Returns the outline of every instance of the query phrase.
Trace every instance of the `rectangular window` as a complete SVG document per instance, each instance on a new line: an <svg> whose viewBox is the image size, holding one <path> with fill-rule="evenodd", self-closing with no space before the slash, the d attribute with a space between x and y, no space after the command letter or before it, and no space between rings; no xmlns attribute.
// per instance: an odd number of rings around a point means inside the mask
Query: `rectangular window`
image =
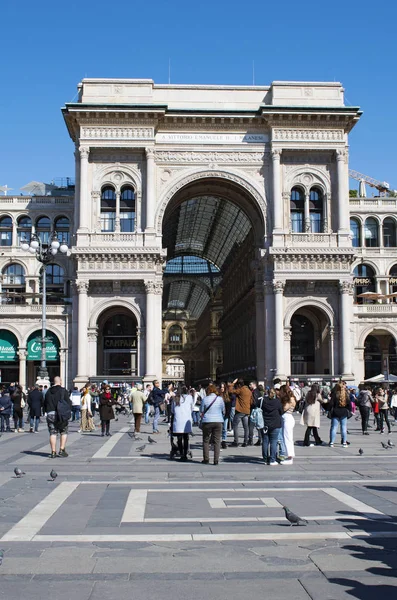
<svg viewBox="0 0 397 600"><path fill-rule="evenodd" d="M114 212L109 212L105 213L101 213L101 231L104 232L114 232L115 228L115 219L116 213Z"/></svg>
<svg viewBox="0 0 397 600"><path fill-rule="evenodd" d="M311 232L314 233L322 233L322 231L321 214L317 213L311 213L310 216Z"/></svg>
<svg viewBox="0 0 397 600"><path fill-rule="evenodd" d="M292 233L302 233L303 231L303 214L299 212L293 212L291 215L291 227Z"/></svg>
<svg viewBox="0 0 397 600"><path fill-rule="evenodd" d="M135 213L133 212L121 212L120 217L120 228L121 232L134 232L135 226Z"/></svg>

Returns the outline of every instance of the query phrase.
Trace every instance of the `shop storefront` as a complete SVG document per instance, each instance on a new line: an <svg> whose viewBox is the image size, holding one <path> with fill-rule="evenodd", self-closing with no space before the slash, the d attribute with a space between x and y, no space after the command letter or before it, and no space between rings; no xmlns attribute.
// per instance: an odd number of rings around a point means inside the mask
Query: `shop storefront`
<svg viewBox="0 0 397 600"><path fill-rule="evenodd" d="M19 368L18 345L17 337L10 331L2 329L0 332L0 381L1 385L19 381Z"/></svg>
<svg viewBox="0 0 397 600"><path fill-rule="evenodd" d="M36 331L29 336L27 346L27 385L30 386L34 384L37 379L39 367L40 367L42 343L41 342L41 331ZM47 368L51 383L54 377L60 374L60 344L57 336L51 332L47 332L46 341L46 354Z"/></svg>

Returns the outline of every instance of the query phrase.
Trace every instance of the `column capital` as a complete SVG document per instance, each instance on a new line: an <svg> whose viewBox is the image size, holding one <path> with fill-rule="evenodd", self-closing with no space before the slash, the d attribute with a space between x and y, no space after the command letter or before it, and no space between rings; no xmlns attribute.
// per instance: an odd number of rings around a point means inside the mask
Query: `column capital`
<svg viewBox="0 0 397 600"><path fill-rule="evenodd" d="M339 290L341 294L346 294L353 295L354 287L352 283L348 281L339 281Z"/></svg>
<svg viewBox="0 0 397 600"><path fill-rule="evenodd" d="M154 148L152 147L146 147L145 150L146 158L148 159L152 159L154 160L155 155Z"/></svg>
<svg viewBox="0 0 397 600"><path fill-rule="evenodd" d="M89 285L89 280L76 280L74 283L75 286L78 293L81 294L86 294L88 293Z"/></svg>
<svg viewBox="0 0 397 600"><path fill-rule="evenodd" d="M276 294L283 294L285 286L285 282L283 281L277 280L273 280L272 285L273 283L273 292Z"/></svg>
<svg viewBox="0 0 397 600"><path fill-rule="evenodd" d="M87 335L88 341L92 341L96 342L97 341L98 333L98 327L94 327L92 328L88 328L88 333Z"/></svg>
<svg viewBox="0 0 397 600"><path fill-rule="evenodd" d="M146 281L144 282L146 293L148 294L161 295L163 291L163 283L160 281Z"/></svg>
<svg viewBox="0 0 397 600"><path fill-rule="evenodd" d="M90 148L87 146L80 146L79 148L80 156L81 158L85 158L88 159L90 152Z"/></svg>
<svg viewBox="0 0 397 600"><path fill-rule="evenodd" d="M348 156L348 150L344 148L342 149L337 149L335 152L336 156L336 160L339 161L347 162Z"/></svg>
<svg viewBox="0 0 397 600"><path fill-rule="evenodd" d="M18 356L20 360L26 360L27 354L27 352L26 348L19 348L18 352Z"/></svg>
<svg viewBox="0 0 397 600"><path fill-rule="evenodd" d="M273 161L278 160L280 160L282 151L282 149L278 148L272 148L271 152Z"/></svg>

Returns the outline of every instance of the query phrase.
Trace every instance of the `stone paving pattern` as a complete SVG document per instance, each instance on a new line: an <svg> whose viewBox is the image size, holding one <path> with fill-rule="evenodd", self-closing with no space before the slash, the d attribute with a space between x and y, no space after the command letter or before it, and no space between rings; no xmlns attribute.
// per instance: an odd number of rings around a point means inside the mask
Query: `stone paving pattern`
<svg viewBox="0 0 397 600"><path fill-rule="evenodd" d="M69 458L48 459L48 436L44 422L38 434L3 434L0 441L0 550L4 552L0 573L0 598L40 598L86 600L121 598L148 600L154 597L195 600L206 595L210 598L244 600L251 594L264 594L271 599L320 600L391 598L396 590L395 570L397 565L397 449L383 450L380 442L397 437L379 434L372 431L368 438L361 435L359 421L349 420L350 446L344 450L340 445L304 448L301 443L305 429L297 423L295 428L296 456L293 466L264 466L258 447L224 449L219 466L201 465L201 435L197 428L192 442L193 462L169 461L169 443L166 424L162 424L157 444L146 443L152 428L143 424L142 441L134 442L128 434L132 427L127 416L113 424L113 433L122 430L119 440L107 455L109 439L97 433L79 435L76 424L70 425ZM7 541L7 534L27 515L30 528L36 519L28 514L43 501L47 502L52 492L77 481L75 488L29 541ZM148 490L142 519L132 503L132 522L125 512L131 490ZM298 514L311 517L307 527L290 527L277 503L285 503ZM327 441L329 421L323 417L321 437ZM16 465L27 473L18 480L12 472ZM56 482L49 481L51 467L59 473ZM260 499L276 499L268 508ZM141 454L135 448L145 443L147 447ZM102 447L106 456L93 458ZM364 456L358 456L358 447L364 448ZM86 535L95 536L94 541L86 541ZM361 506L377 512L368 514ZM336 490L335 496L329 495L328 489ZM215 499L214 509L207 499ZM347 497L351 507L341 501Z"/></svg>

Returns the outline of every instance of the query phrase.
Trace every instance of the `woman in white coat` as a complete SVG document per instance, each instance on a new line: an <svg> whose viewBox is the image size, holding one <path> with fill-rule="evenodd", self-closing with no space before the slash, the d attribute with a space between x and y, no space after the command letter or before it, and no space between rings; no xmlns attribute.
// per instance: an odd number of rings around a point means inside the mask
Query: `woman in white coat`
<svg viewBox="0 0 397 600"><path fill-rule="evenodd" d="M307 426L304 439L304 446L313 446L310 442L310 436L312 432L317 446L323 443L319 436L318 429L320 426L320 422L321 404L324 402L320 393L319 385L314 384L306 395L304 407L299 424Z"/></svg>
<svg viewBox="0 0 397 600"><path fill-rule="evenodd" d="M178 448L181 461L187 461L187 457L189 446L189 434L192 433L192 413L194 402L193 397L189 394L186 387L182 386L180 393L173 398L172 406L173 420L173 432L177 437Z"/></svg>

